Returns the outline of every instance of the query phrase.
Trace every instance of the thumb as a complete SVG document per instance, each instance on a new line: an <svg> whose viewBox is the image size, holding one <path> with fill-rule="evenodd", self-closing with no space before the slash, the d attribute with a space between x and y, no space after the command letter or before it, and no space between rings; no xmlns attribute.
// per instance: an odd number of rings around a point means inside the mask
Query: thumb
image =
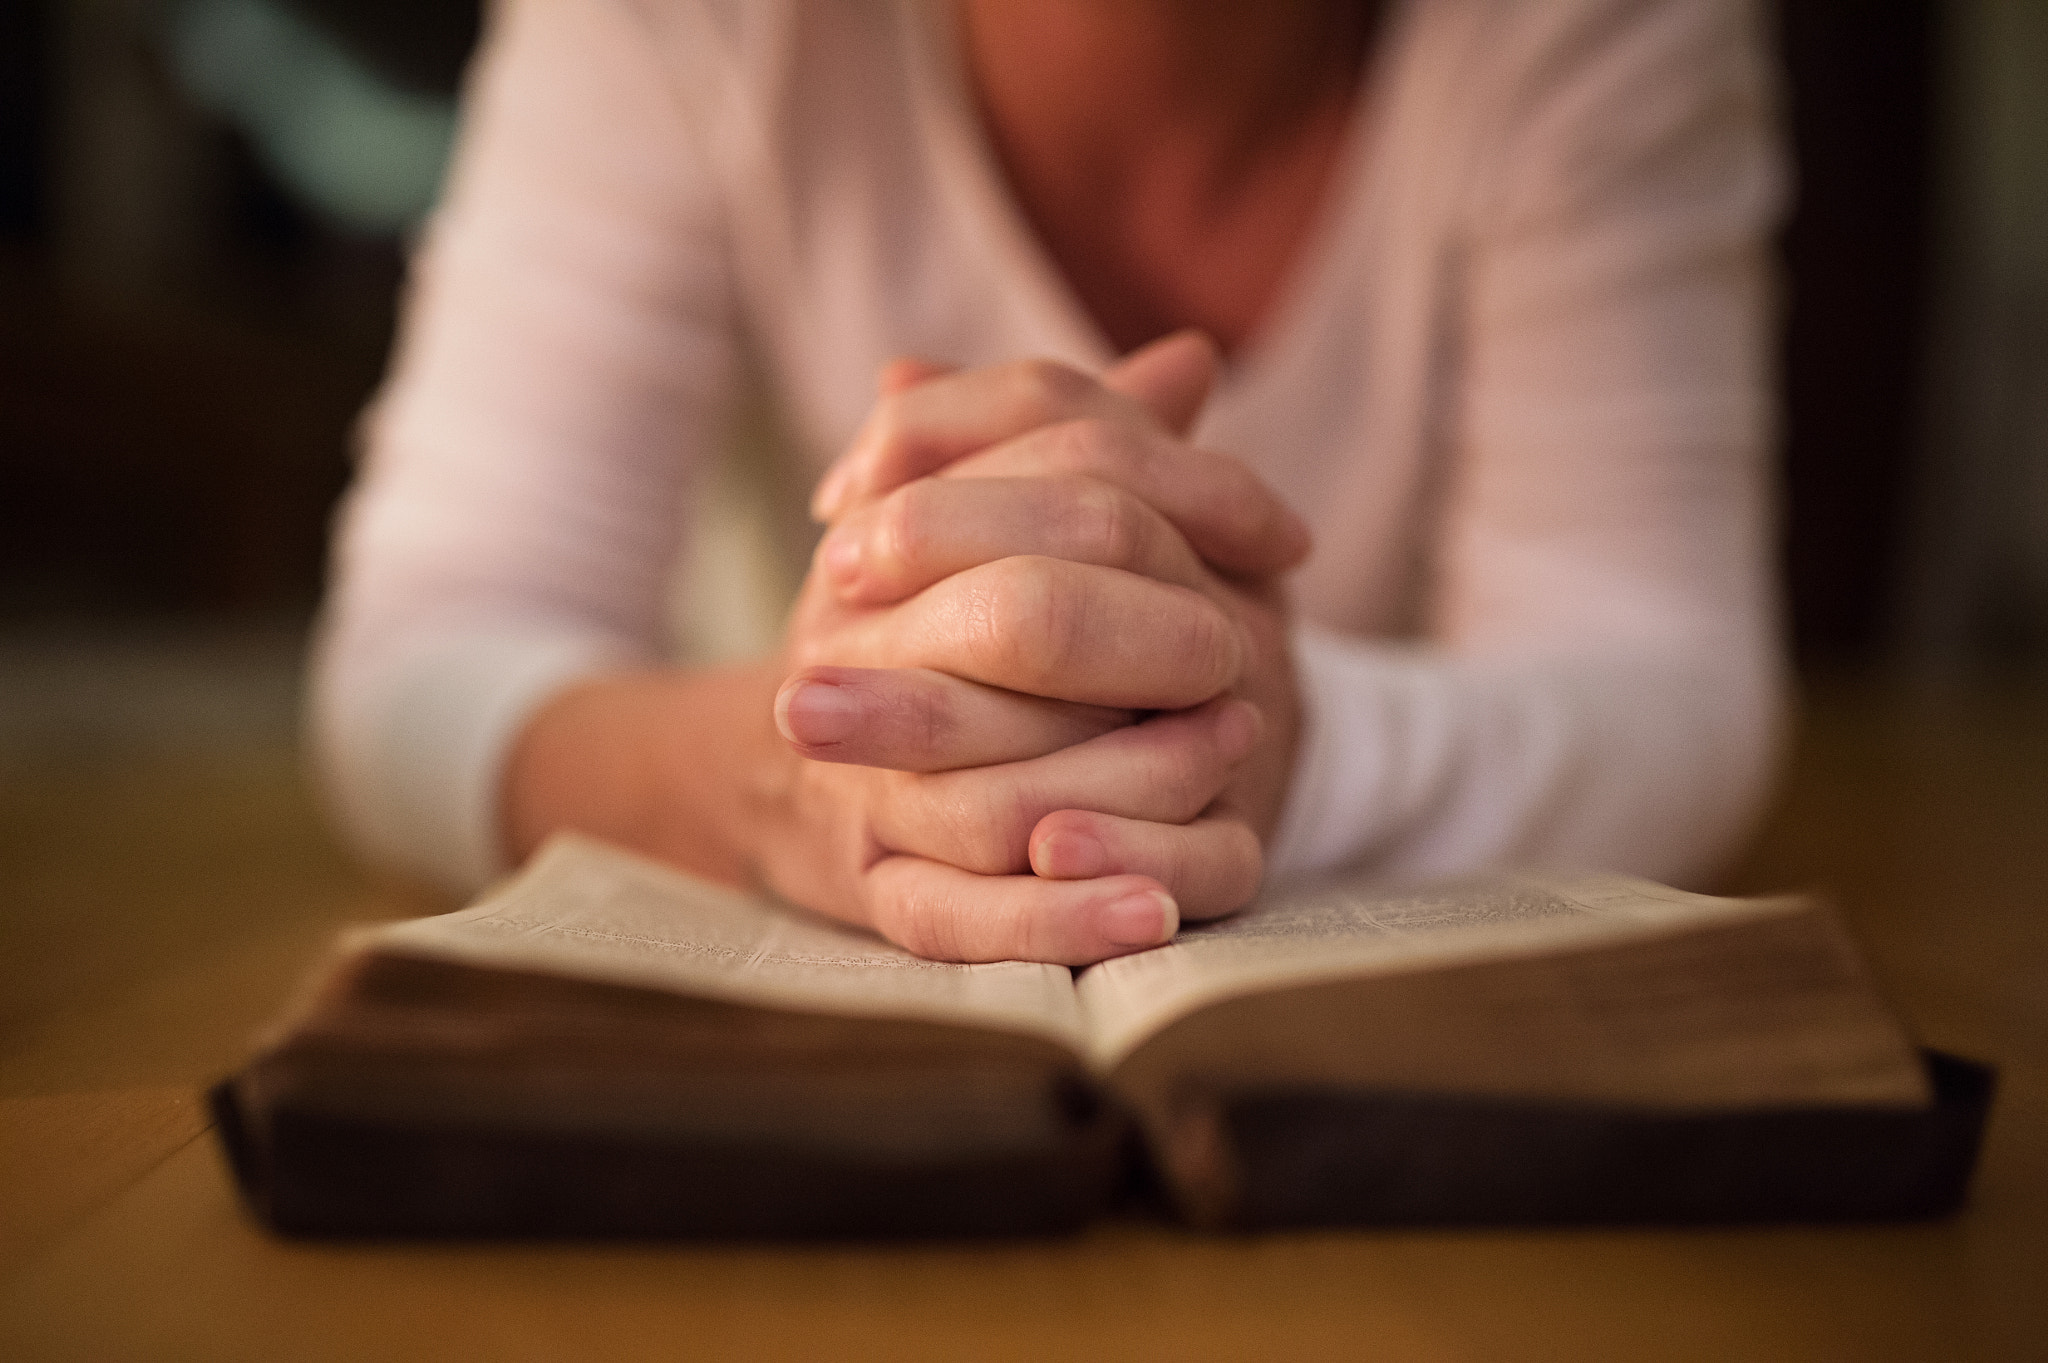
<svg viewBox="0 0 2048 1363"><path fill-rule="evenodd" d="M1175 434L1186 436L1215 385L1220 358L1216 345L1204 332L1190 327L1153 341L1126 356L1102 375L1103 385L1141 403Z"/></svg>

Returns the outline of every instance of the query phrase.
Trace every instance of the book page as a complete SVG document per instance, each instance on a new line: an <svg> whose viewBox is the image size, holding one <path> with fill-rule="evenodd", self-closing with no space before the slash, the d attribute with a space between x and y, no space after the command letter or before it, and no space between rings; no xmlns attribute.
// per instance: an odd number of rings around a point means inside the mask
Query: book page
<svg viewBox="0 0 2048 1363"><path fill-rule="evenodd" d="M1240 915L1184 929L1168 946L1098 964L1079 975L1077 989L1088 1028L1091 1063L1106 1071L1148 1037L1173 1021L1215 1001L1287 985L1427 969L1470 961L1530 956L1668 931L1677 925L1783 911L1797 902L1722 899L1688 893L1628 877L1504 875L1406 887L1351 880L1270 890Z"/></svg>
<svg viewBox="0 0 2048 1363"><path fill-rule="evenodd" d="M516 877L465 911L365 930L352 941L355 946L482 966L528 970L745 1004L812 1012L958 1023L1042 1036L1080 1052L1084 1049L1081 1019L1068 967L1022 962L964 965L929 962L867 933L772 901L731 891L588 838L558 834Z"/></svg>

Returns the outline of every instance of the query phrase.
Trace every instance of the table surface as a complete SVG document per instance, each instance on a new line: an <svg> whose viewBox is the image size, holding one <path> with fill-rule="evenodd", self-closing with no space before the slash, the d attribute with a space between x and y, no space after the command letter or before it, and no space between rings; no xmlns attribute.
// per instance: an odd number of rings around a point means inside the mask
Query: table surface
<svg viewBox="0 0 2048 1363"><path fill-rule="evenodd" d="M1531 1232L1357 1232L1202 1238L1157 1225L1112 1222L1069 1240L936 1246L326 1245L279 1242L253 1226L238 1207L197 1094L233 1063L341 922L426 911L427 901L362 881L324 838L290 754L260 749L181 758L65 760L0 774L0 1291L0 1357L154 1359L801 1357L1383 1357L1393 1359L2048 1359L2048 706L2037 691L1934 697L1847 686L1819 690L1779 803L1738 878L1740 889L1823 888L1839 898L1889 990L1928 1043L1998 1062L2003 1081L1970 1207L1949 1222L1871 1227Z"/></svg>

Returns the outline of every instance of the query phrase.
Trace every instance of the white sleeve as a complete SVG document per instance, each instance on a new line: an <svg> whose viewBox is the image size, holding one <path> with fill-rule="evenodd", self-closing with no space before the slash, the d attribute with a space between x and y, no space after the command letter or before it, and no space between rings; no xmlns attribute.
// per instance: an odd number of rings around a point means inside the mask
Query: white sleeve
<svg viewBox="0 0 2048 1363"><path fill-rule="evenodd" d="M1749 827L1772 774L1783 705L1773 548L1770 234L1782 204L1784 179L1773 134L1772 79L1746 10L1685 0L1650 7L1531 6L1556 24L1524 67L1542 74L1516 101L1465 217L1444 412L1445 479L1432 538L1429 637L1403 648L1310 629L1296 639L1307 717L1296 774L1270 858L1275 876L1353 865L1418 875L1505 864L1614 868L1683 883L1708 875Z"/></svg>
<svg viewBox="0 0 2048 1363"><path fill-rule="evenodd" d="M679 550L690 474L723 415L732 366L730 287L719 202L700 139L641 19L621 3L511 0L497 7L469 82L450 185L417 257L393 372L364 420L365 461L339 519L330 590L314 659L310 727L327 792L345 829L366 855L465 890L501 869L496 791L508 746L535 705L572 678L656 656L668 577Z"/></svg>

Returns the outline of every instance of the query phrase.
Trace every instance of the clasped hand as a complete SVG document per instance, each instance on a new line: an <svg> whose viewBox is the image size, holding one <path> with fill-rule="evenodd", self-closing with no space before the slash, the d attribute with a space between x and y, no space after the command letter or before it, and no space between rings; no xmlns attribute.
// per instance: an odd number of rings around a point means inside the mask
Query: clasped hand
<svg viewBox="0 0 2048 1363"><path fill-rule="evenodd" d="M777 828L761 841L757 874L788 899L862 923L927 958L967 961L1024 958L1078 965L1164 942L1184 919L1227 914L1252 898L1286 783L1300 721L1278 577L1307 555L1307 529L1244 466L1183 439L1214 378L1214 350L1190 333L1150 346L1099 379L1044 361L952 373L903 362L884 375L882 397L859 438L821 485L813 509L828 524L792 618L774 716L794 758L776 784Z"/></svg>

